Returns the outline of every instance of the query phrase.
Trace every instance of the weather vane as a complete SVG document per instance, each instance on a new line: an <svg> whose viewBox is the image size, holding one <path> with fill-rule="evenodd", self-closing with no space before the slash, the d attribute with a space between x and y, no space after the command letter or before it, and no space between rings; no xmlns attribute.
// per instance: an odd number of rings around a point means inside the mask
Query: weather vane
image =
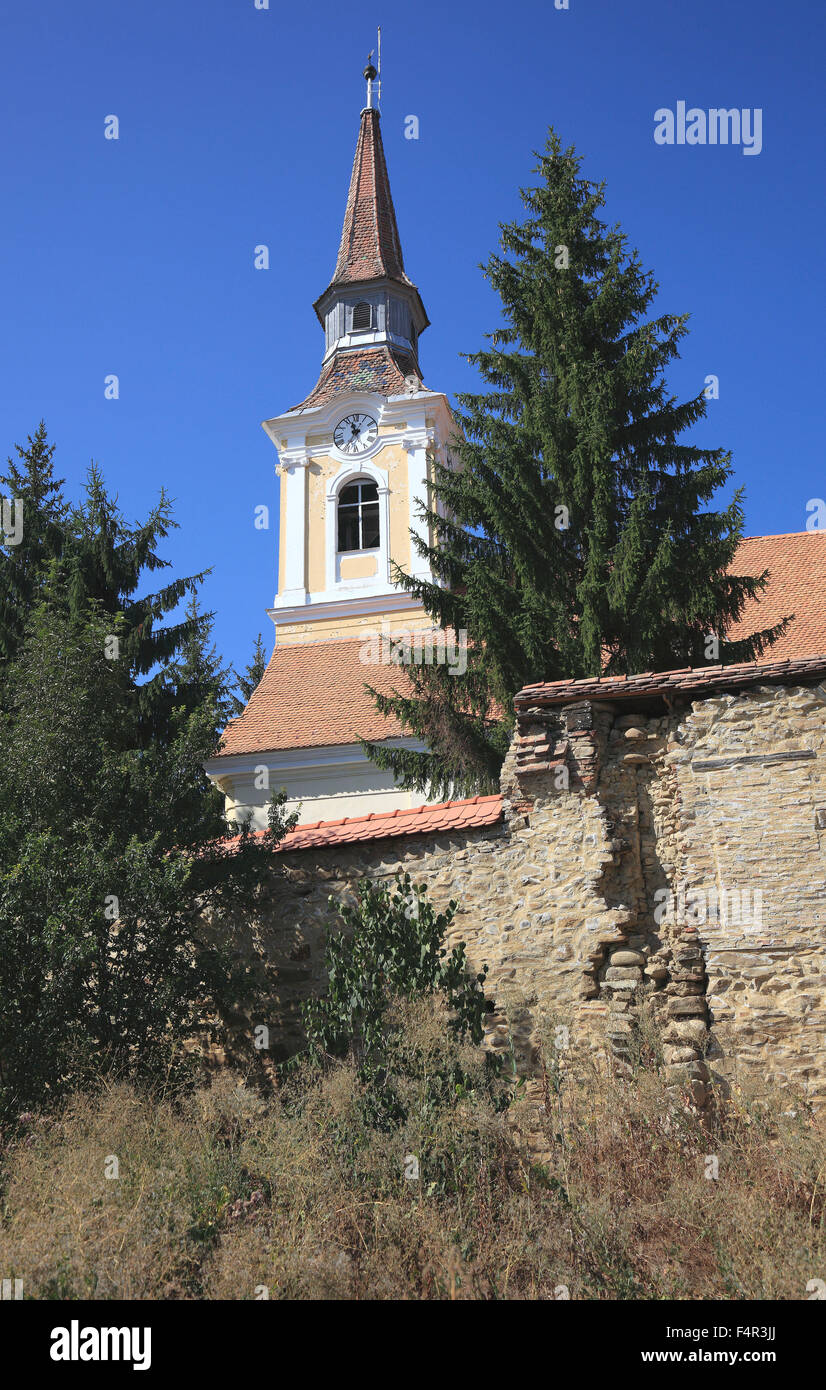
<svg viewBox="0 0 826 1390"><path fill-rule="evenodd" d="M379 26L377 42L377 67L372 64L373 50L368 55L367 64L364 70L363 75L367 82L367 108L372 109L372 103L373 81L376 80L376 105L380 107L381 95L381 30Z"/></svg>

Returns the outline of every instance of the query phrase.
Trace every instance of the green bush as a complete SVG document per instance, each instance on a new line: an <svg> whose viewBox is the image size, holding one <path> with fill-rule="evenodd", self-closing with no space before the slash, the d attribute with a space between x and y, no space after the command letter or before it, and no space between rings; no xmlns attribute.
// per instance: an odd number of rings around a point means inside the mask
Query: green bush
<svg viewBox="0 0 826 1390"><path fill-rule="evenodd" d="M114 625L110 617L91 609L85 624L69 625L44 604L34 612L15 664L4 676L4 708L0 708L0 1116L44 1105L108 1070L122 1076L161 1078L195 1032L219 1030L220 1015L246 986L221 931L273 870L271 847L291 822L276 798L270 836L243 835L231 854L226 854L226 828L204 783L203 763L215 744L210 707L172 712L167 737L143 748L131 675L124 661L105 655ZM203 928L207 911L214 927L210 938Z"/></svg>
<svg viewBox="0 0 826 1390"><path fill-rule="evenodd" d="M397 875L393 890L361 881L355 905L341 907L333 897L329 903L344 923L344 930L336 925L327 933L325 954L329 986L325 997L306 1002L302 1011L313 1061L352 1056L364 1089L365 1109L378 1129L399 1124L408 1116L401 1079L428 1071L427 1105L435 1110L452 1105L470 1084L468 1074L447 1044L449 1037L479 1045L484 1034L483 1019L490 1006L483 990L487 967L475 975L469 974L464 942L447 949L445 940L458 905L452 900L444 912L437 912L426 893L426 885L412 885L409 875ZM406 1043L396 1004L425 999L434 995L444 1005L445 1044L426 1066L419 1049ZM492 1081L496 1068L493 1057L486 1057L486 1074Z"/></svg>

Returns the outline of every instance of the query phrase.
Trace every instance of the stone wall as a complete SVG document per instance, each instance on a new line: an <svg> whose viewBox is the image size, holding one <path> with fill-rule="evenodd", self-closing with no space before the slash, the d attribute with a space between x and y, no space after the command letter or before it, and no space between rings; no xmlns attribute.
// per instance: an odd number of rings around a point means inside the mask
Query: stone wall
<svg viewBox="0 0 826 1390"><path fill-rule="evenodd" d="M823 685L750 687L667 708L662 698L637 703L596 701L520 708L516 737L503 769L504 816L500 824L474 831L298 851L281 855L284 870L260 927L259 947L272 975L274 1028L282 1055L300 1044L300 1001L322 985L322 929L329 917L328 894L345 899L362 877L391 882L398 869L425 883L438 906L457 898L454 938L465 940L473 966L489 965L489 987L500 1010L489 1019L489 1044L502 1047L511 1028L520 1065L532 1069L539 1031L548 1024L565 1027L564 1044L627 1063L635 1049L641 1008L657 1016L668 1074L704 1105L710 1075L724 1086L742 1076L780 1081L820 1103L826 1102L826 693Z"/></svg>

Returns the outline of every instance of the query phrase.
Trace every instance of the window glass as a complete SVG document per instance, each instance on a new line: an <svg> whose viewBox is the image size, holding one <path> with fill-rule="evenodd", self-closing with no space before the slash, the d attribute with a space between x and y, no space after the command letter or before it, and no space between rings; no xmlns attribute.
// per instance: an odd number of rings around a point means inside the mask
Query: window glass
<svg viewBox="0 0 826 1390"><path fill-rule="evenodd" d="M378 502L363 506L362 515L362 549L373 549L379 547L379 513Z"/></svg>
<svg viewBox="0 0 826 1390"><path fill-rule="evenodd" d="M378 491L376 483L365 479L349 485L342 489L339 497L337 515L338 552L346 552L379 548L380 541Z"/></svg>

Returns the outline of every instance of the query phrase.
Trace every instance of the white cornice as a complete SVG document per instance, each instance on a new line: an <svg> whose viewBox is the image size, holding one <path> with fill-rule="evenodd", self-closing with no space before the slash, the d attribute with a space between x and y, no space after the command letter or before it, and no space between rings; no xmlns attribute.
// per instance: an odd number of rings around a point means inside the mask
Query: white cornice
<svg viewBox="0 0 826 1390"><path fill-rule="evenodd" d="M374 392L343 392L322 405L289 411L262 422L262 427L280 452L299 453L304 446L308 434L316 434L332 428L341 414L360 409L373 414L382 426L400 426L409 424L411 408L418 407L420 411L432 408L438 414L450 415L449 401L444 393L423 390L386 397Z"/></svg>
<svg viewBox="0 0 826 1390"><path fill-rule="evenodd" d="M236 755L216 756L206 761L203 766L209 776L216 779L255 773L256 768L266 766L273 779L280 773L311 773L316 769L320 775L333 768L339 771L360 769L371 762L358 743L340 745L324 745L315 747L258 751ZM419 740L408 738L389 738L376 741L386 748L422 752L426 751L426 745Z"/></svg>
<svg viewBox="0 0 826 1390"><path fill-rule="evenodd" d="M285 450L279 455L279 460L275 469L276 475L287 474L298 468L307 468L311 461L311 455L304 449L297 452Z"/></svg>
<svg viewBox="0 0 826 1390"><path fill-rule="evenodd" d="M364 588L352 597L344 598L340 593L308 595L305 603L282 608L275 607L266 611L276 627L296 623L305 623L338 618L344 619L353 616L365 616L395 611L408 612L421 608L421 602L411 597L406 591L390 586L384 586L373 593Z"/></svg>
<svg viewBox="0 0 826 1390"><path fill-rule="evenodd" d="M431 427L421 429L404 431L395 437L401 442L406 452L410 453L422 448L426 448L428 444L439 441L437 431Z"/></svg>

